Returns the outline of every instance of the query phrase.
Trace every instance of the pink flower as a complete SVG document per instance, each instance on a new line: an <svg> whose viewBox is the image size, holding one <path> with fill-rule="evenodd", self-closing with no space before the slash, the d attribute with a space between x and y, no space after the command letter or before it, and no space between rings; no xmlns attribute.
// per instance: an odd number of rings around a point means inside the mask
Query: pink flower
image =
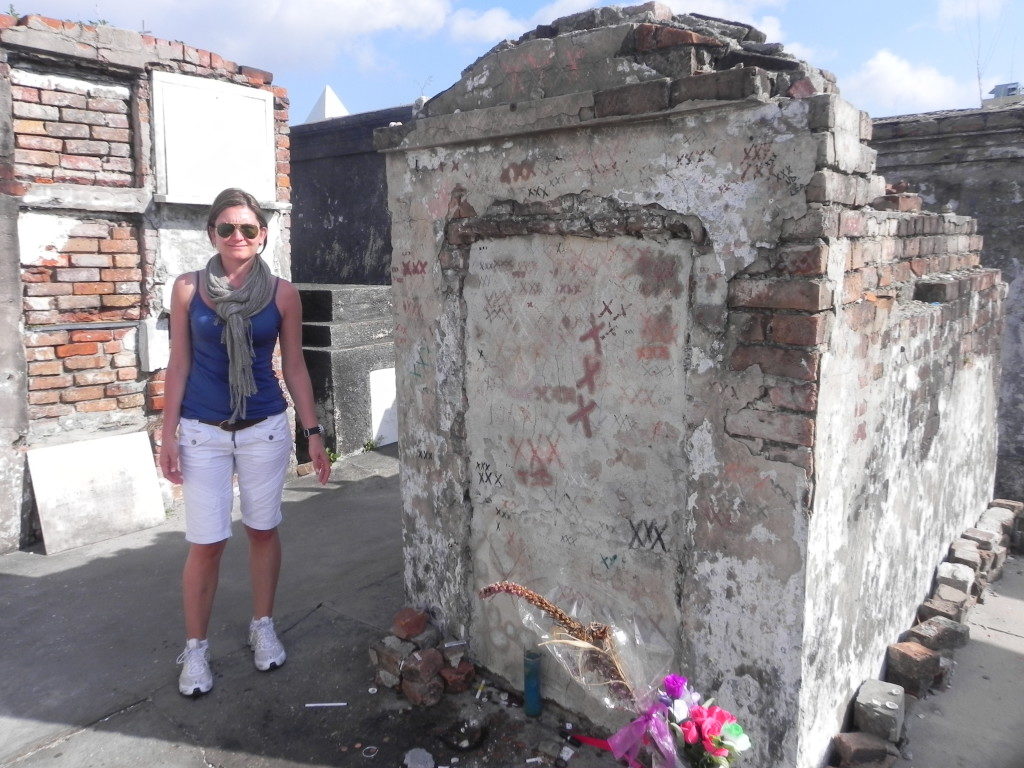
<svg viewBox="0 0 1024 768"><path fill-rule="evenodd" d="M663 684L666 694L672 699L680 699L686 690L687 684L687 678L679 675L670 674L664 678Z"/></svg>
<svg viewBox="0 0 1024 768"><path fill-rule="evenodd" d="M730 723L736 722L736 718L729 712L717 706L707 708L695 705L690 711L690 718L681 725L684 737L684 741L688 744L694 744L700 741L704 749L714 757L723 757L728 755L728 749L716 745L714 740L721 735L723 726Z"/></svg>
<svg viewBox="0 0 1024 768"><path fill-rule="evenodd" d="M687 720L681 724L680 728L681 728L683 734L684 740L687 744L696 744L700 739L699 729L693 720Z"/></svg>

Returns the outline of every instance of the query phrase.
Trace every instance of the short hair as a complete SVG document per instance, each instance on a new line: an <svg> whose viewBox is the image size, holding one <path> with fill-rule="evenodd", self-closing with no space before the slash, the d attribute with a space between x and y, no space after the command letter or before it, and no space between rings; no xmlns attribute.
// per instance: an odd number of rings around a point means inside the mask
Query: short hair
<svg viewBox="0 0 1024 768"><path fill-rule="evenodd" d="M210 208L207 220L207 228L209 229L215 226L218 217L227 208L240 206L249 208L256 217L261 227L268 228L266 217L257 200L250 194L239 188L227 188L217 195Z"/></svg>

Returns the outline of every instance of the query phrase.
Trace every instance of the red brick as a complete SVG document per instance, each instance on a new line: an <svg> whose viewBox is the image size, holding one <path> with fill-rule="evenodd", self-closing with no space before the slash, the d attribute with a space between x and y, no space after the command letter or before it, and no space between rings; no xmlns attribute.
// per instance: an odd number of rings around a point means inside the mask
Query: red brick
<svg viewBox="0 0 1024 768"><path fill-rule="evenodd" d="M919 697L926 694L935 676L939 674L939 654L916 642L909 641L890 645L887 650L886 680L903 686L907 693Z"/></svg>
<svg viewBox="0 0 1024 768"><path fill-rule="evenodd" d="M95 356L78 356L67 358L64 362L64 368L69 371L73 371L104 368L108 365L108 358L102 355Z"/></svg>
<svg viewBox="0 0 1024 768"><path fill-rule="evenodd" d="M117 379L120 381L136 380L138 376L138 368L121 368L116 371ZM152 393L155 394L163 394L162 390L158 393Z"/></svg>
<svg viewBox="0 0 1024 768"><path fill-rule="evenodd" d="M52 347L33 347L25 350L26 360L28 362L35 362L55 359L54 351Z"/></svg>
<svg viewBox="0 0 1024 768"><path fill-rule="evenodd" d="M141 294L108 295L102 295L101 300L102 306L107 307L128 307L139 306L141 303Z"/></svg>
<svg viewBox="0 0 1024 768"><path fill-rule="evenodd" d="M58 358L65 358L80 355L96 355L99 351L99 346L95 343L74 343L57 346L55 351Z"/></svg>
<svg viewBox="0 0 1024 768"><path fill-rule="evenodd" d="M147 393L154 395L163 395L164 393L165 382L150 380L147 384Z"/></svg>
<svg viewBox="0 0 1024 768"><path fill-rule="evenodd" d="M408 640L422 633L426 628L430 618L426 612L410 607L405 607L394 616L391 632L402 640Z"/></svg>
<svg viewBox="0 0 1024 768"><path fill-rule="evenodd" d="M27 367L28 374L31 376L39 376L58 375L63 373L63 366L61 362L56 360L50 361L29 363Z"/></svg>
<svg viewBox="0 0 1024 768"><path fill-rule="evenodd" d="M59 331L49 332L41 331L26 333L24 337L24 343L26 347L43 347L67 344L70 334L66 331Z"/></svg>
<svg viewBox="0 0 1024 768"><path fill-rule="evenodd" d="M117 268L133 268L139 265L141 258L138 253L127 253L123 254L113 254L113 266Z"/></svg>
<svg viewBox="0 0 1024 768"><path fill-rule="evenodd" d="M116 354L124 351L124 347L122 342L118 340L114 340L104 344L104 352L107 354Z"/></svg>
<svg viewBox="0 0 1024 768"><path fill-rule="evenodd" d="M16 141L17 147L30 150L36 150L54 152L58 152L62 149L63 143L61 139L35 135L18 135Z"/></svg>
<svg viewBox="0 0 1024 768"><path fill-rule="evenodd" d="M61 158L58 153L50 151L41 151L22 149L15 149L15 162L27 165L35 165L49 167L55 167L59 165Z"/></svg>
<svg viewBox="0 0 1024 768"><path fill-rule="evenodd" d="M820 361L820 352L753 345L737 347L730 360L730 369L738 371L756 365L766 374L807 381L817 381Z"/></svg>
<svg viewBox="0 0 1024 768"><path fill-rule="evenodd" d="M113 355L111 361L113 366L117 368L130 367L137 366L137 356L133 353L122 353Z"/></svg>
<svg viewBox="0 0 1024 768"><path fill-rule="evenodd" d="M434 706L441 700L443 693L443 679L438 675L426 682L415 682L403 679L401 685L402 694L413 704L419 706Z"/></svg>
<svg viewBox="0 0 1024 768"><path fill-rule="evenodd" d="M867 224L867 220L866 216L858 211L844 209L839 212L839 237L859 237L866 235Z"/></svg>
<svg viewBox="0 0 1024 768"><path fill-rule="evenodd" d="M75 406L76 411L83 412L104 412L118 410L118 404L116 400L106 399L100 399L98 400L92 400L77 402Z"/></svg>
<svg viewBox="0 0 1024 768"><path fill-rule="evenodd" d="M122 281L140 281L142 278L142 273L140 269L104 269L99 274L100 279L113 282ZM130 242L128 241L119 241L122 242Z"/></svg>
<svg viewBox="0 0 1024 768"><path fill-rule="evenodd" d="M133 227L125 226L118 226L120 227L115 227L110 230L110 238L116 240L123 240L134 239L135 232Z"/></svg>
<svg viewBox="0 0 1024 768"><path fill-rule="evenodd" d="M96 400L103 397L104 391L102 386L92 386L88 387L80 387L67 389L61 395L62 402L68 403L72 403L90 400Z"/></svg>
<svg viewBox="0 0 1024 768"><path fill-rule="evenodd" d="M99 248L100 252L105 253L137 253L139 249L138 242L133 239L113 239L100 241ZM140 277L114 277L103 279L119 280L140 279Z"/></svg>
<svg viewBox="0 0 1024 768"><path fill-rule="evenodd" d="M145 404L145 396L141 393L134 394L117 397L116 401L119 408L125 409L128 408L143 407Z"/></svg>
<svg viewBox="0 0 1024 768"><path fill-rule="evenodd" d="M818 388L816 383L795 384L781 383L769 389L769 398L772 404L777 407L808 412L814 412L817 407Z"/></svg>
<svg viewBox="0 0 1024 768"><path fill-rule="evenodd" d="M444 665L444 660L441 652L434 648L415 651L407 657L401 670L403 679L421 683L427 682L436 677Z"/></svg>
<svg viewBox="0 0 1024 768"><path fill-rule="evenodd" d="M45 125L43 121L20 119L13 120L13 130L17 135L25 134L44 135L47 133Z"/></svg>
<svg viewBox="0 0 1024 768"><path fill-rule="evenodd" d="M80 124L56 122L46 122L44 125L44 131L47 135L62 138L88 138L90 134L89 126Z"/></svg>
<svg viewBox="0 0 1024 768"><path fill-rule="evenodd" d="M54 106L62 107L85 108L87 104L87 99L84 95L53 91L46 90L41 92L41 103Z"/></svg>
<svg viewBox="0 0 1024 768"><path fill-rule="evenodd" d="M41 283L50 282L52 278L52 270L47 268L35 267L23 269L21 277L23 283Z"/></svg>
<svg viewBox="0 0 1024 768"><path fill-rule="evenodd" d="M29 418L33 420L51 418L58 418L74 411L73 407L69 405L54 404L46 406L30 406L28 410Z"/></svg>
<svg viewBox="0 0 1024 768"><path fill-rule="evenodd" d="M44 405L55 404L59 402L59 393L55 390L28 392L28 403L31 405Z"/></svg>
<svg viewBox="0 0 1024 768"><path fill-rule="evenodd" d="M91 295L114 294L114 284L107 282L94 282L92 283L78 283L74 284L74 295Z"/></svg>
<svg viewBox="0 0 1024 768"><path fill-rule="evenodd" d="M75 386L106 385L116 380L116 373L108 370L91 370L73 374Z"/></svg>
<svg viewBox="0 0 1024 768"><path fill-rule="evenodd" d="M59 376L37 377L29 379L28 388L31 391L35 390L62 389L71 386L73 383L72 377L68 375L61 375Z"/></svg>
<svg viewBox="0 0 1024 768"><path fill-rule="evenodd" d="M151 411L162 411L164 408L164 396L157 396L151 397L147 396L146 403L147 409Z"/></svg>
<svg viewBox="0 0 1024 768"><path fill-rule="evenodd" d="M845 274L843 288L843 303L848 304L859 299L863 296L865 290L864 279L864 275L862 269Z"/></svg>
<svg viewBox="0 0 1024 768"><path fill-rule="evenodd" d="M872 734L864 732L851 732L837 734L833 739L833 746L841 767L858 766L880 768L891 765L899 755L895 748L886 741Z"/></svg>
<svg viewBox="0 0 1024 768"><path fill-rule="evenodd" d="M832 307L832 294L825 282L805 280L734 279L729 286L729 306L740 307L820 311Z"/></svg>
<svg viewBox="0 0 1024 768"><path fill-rule="evenodd" d="M273 74L267 71L248 66L243 65L239 67L239 73L249 78L251 82L256 81L252 84L262 85L269 84L273 82Z"/></svg>
<svg viewBox="0 0 1024 768"><path fill-rule="evenodd" d="M772 315L768 324L768 333L772 341L781 344L804 346L816 346L823 343L827 328L827 316L822 313L812 315Z"/></svg>
<svg viewBox="0 0 1024 768"><path fill-rule="evenodd" d="M637 52L645 52L663 48L684 45L695 45L721 47L725 44L717 39L694 32L664 25L647 23L637 25L634 34L634 47Z"/></svg>
<svg viewBox="0 0 1024 768"><path fill-rule="evenodd" d="M99 157L92 157L72 155L61 155L59 163L61 167L74 170L85 171L98 171L102 170L102 163Z"/></svg>
<svg viewBox="0 0 1024 768"><path fill-rule="evenodd" d="M127 105L124 99L95 97L88 100L88 109L93 111L125 114L129 111Z"/></svg>
<svg viewBox="0 0 1024 768"><path fill-rule="evenodd" d="M70 334L70 342L103 342L110 341L113 337L113 331L101 329L85 329L81 330L73 330Z"/></svg>
<svg viewBox="0 0 1024 768"><path fill-rule="evenodd" d="M457 667L443 666L439 673L444 682L445 691L451 693L460 693L469 690L470 684L475 676L475 666L467 660L463 658L460 662Z"/></svg>
<svg viewBox="0 0 1024 768"><path fill-rule="evenodd" d="M828 264L829 249L827 245L823 245L787 247L780 250L778 258L779 268L783 271L795 275L809 276L822 275L826 273Z"/></svg>
<svg viewBox="0 0 1024 768"><path fill-rule="evenodd" d="M40 99L40 92L38 88L15 85L10 86L11 97L15 100L33 103L39 103Z"/></svg>

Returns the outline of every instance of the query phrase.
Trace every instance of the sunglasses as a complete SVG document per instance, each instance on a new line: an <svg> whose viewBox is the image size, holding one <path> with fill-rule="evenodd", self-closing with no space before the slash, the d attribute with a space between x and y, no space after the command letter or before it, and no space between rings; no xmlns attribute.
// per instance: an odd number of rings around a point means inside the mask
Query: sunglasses
<svg viewBox="0 0 1024 768"><path fill-rule="evenodd" d="M221 223L216 225L215 230L219 237L226 239L231 236L237 227L238 230L245 239L252 240L257 238L260 231L260 226L253 224L245 224Z"/></svg>

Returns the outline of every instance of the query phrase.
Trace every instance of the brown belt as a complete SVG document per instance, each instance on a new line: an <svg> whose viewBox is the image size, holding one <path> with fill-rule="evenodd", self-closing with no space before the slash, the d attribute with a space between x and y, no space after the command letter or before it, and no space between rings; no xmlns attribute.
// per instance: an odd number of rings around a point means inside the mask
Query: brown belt
<svg viewBox="0 0 1024 768"><path fill-rule="evenodd" d="M226 419L221 421L196 419L201 423L218 427L223 430L229 432L236 432L264 421L269 417L263 417L248 419L238 419L233 423L229 423Z"/></svg>

